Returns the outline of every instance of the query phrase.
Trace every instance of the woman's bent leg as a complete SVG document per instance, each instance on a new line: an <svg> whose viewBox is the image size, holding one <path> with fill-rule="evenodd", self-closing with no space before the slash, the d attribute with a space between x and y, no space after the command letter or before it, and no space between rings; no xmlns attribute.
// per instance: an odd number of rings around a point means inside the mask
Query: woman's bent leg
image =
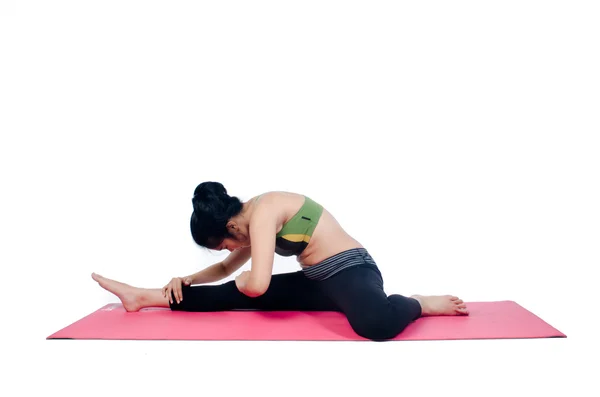
<svg viewBox="0 0 600 397"><path fill-rule="evenodd" d="M324 280L318 282L321 290L336 304L347 317L351 326L357 334L371 340L384 340L393 338L401 332L413 321L421 315L421 306L418 300L398 295L387 296L383 289L383 281L380 273L375 265L361 265L348 268Z"/></svg>
<svg viewBox="0 0 600 397"><path fill-rule="evenodd" d="M337 307L318 287L315 281L307 279L302 272L298 271L292 273L276 274L272 276L269 287L263 295L252 298L245 295L236 288L235 281L231 281L218 285L182 286L183 299L178 305L175 301L169 307L175 311L215 311L238 310L260 310L279 311L283 310L298 311L340 311Z"/></svg>

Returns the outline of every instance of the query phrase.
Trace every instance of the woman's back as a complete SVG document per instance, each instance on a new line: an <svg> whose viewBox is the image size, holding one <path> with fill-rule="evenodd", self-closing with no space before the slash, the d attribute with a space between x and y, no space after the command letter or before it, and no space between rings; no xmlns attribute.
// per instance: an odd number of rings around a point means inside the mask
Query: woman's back
<svg viewBox="0 0 600 397"><path fill-rule="evenodd" d="M362 248L363 246L346 232L332 214L324 207L321 215L309 241L307 246L297 258L297 260L301 265L306 266L314 265L326 259L343 251L354 248ZM261 195L252 199L256 205L264 204L269 205L269 209L278 213L278 221L277 232L279 233L285 224L293 218L303 206L306 199L304 195L290 192L272 191ZM264 198L269 198L266 200L261 202Z"/></svg>

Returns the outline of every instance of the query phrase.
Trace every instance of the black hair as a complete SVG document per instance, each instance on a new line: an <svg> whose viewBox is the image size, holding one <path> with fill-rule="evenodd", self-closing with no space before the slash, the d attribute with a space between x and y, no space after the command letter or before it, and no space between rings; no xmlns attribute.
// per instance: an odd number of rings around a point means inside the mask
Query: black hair
<svg viewBox="0 0 600 397"><path fill-rule="evenodd" d="M194 211L191 216L190 225L191 233L194 240L198 245L211 249L215 248L222 242L224 238L233 237L227 229L226 225L230 218L239 214L242 209L242 203L239 198L235 197L229 196L226 189L221 183L208 181L200 184L195 188L192 202Z"/></svg>

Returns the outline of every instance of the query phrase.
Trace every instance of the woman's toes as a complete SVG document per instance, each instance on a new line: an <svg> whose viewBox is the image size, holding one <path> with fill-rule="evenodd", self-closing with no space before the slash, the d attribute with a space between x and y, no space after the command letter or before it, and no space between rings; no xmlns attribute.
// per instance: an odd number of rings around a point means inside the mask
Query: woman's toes
<svg viewBox="0 0 600 397"><path fill-rule="evenodd" d="M453 302L456 304L462 304L463 302L463 300L459 299L458 299Z"/></svg>
<svg viewBox="0 0 600 397"><path fill-rule="evenodd" d="M455 301L459 299L458 297L454 296L450 296L450 299L453 301Z"/></svg>
<svg viewBox="0 0 600 397"><path fill-rule="evenodd" d="M469 311L466 308L466 307L462 308L457 308L456 311L458 313L467 315L468 313L469 315Z"/></svg>
<svg viewBox="0 0 600 397"><path fill-rule="evenodd" d="M462 303L460 304L458 304L457 307L460 308L466 308L466 304Z"/></svg>

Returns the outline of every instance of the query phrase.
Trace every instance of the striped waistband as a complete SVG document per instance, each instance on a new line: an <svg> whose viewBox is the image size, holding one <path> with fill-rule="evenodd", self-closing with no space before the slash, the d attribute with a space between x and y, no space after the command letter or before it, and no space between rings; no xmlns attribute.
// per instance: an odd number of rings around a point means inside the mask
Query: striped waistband
<svg viewBox="0 0 600 397"><path fill-rule="evenodd" d="M324 280L349 267L366 264L372 265L376 265L374 260L365 248L354 248L339 253L315 265L302 267L302 270L305 276L314 280Z"/></svg>

